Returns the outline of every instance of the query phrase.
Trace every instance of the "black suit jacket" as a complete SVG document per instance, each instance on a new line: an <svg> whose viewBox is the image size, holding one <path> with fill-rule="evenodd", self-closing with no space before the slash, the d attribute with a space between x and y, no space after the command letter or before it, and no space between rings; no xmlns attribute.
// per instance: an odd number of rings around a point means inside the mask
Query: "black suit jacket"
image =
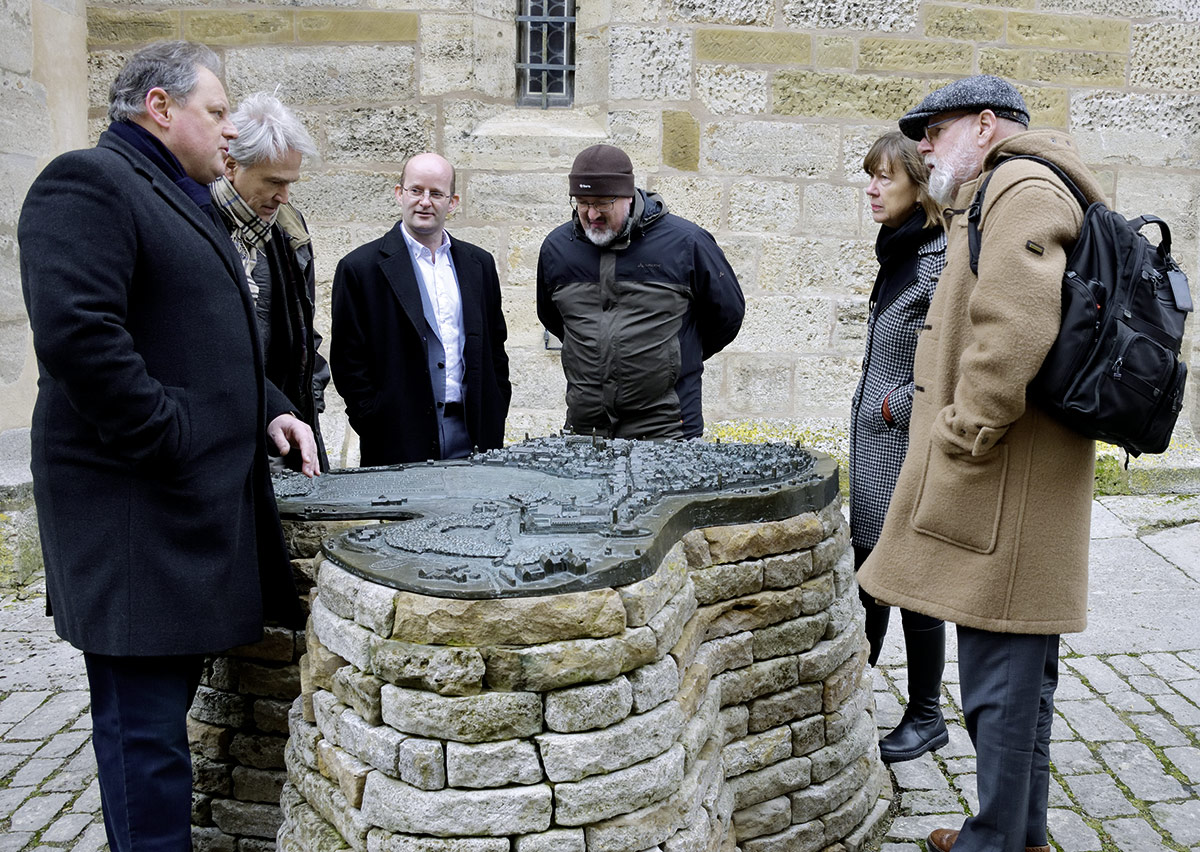
<svg viewBox="0 0 1200 852"><path fill-rule="evenodd" d="M58 634L86 652L124 656L210 653L259 639L265 609L295 615L296 599L269 480L265 428L269 418L290 409L285 397L265 381L249 291L229 237L152 162L112 132L105 132L94 149L66 153L50 163L33 184L25 200L18 228L22 282L39 366L39 390L32 421L32 469L48 592Z"/></svg>
<svg viewBox="0 0 1200 852"><path fill-rule="evenodd" d="M349 422L361 439L361 464L365 466L407 463L440 458L439 428L427 349L430 334L421 301L420 284L399 222L387 234L352 251L338 263L333 286L330 361L334 384L346 403ZM501 447L511 392L505 343L507 333L494 258L482 248L459 240L451 240L451 254L460 290L464 332L464 403L467 428L474 446L482 450Z"/></svg>

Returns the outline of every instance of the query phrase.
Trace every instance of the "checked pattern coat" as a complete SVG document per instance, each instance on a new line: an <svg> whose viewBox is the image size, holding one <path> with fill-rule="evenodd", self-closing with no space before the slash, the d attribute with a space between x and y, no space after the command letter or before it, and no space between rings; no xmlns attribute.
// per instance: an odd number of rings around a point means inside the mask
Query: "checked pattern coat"
<svg viewBox="0 0 1200 852"><path fill-rule="evenodd" d="M885 304L871 304L868 318L867 339L860 380L852 400L849 465L851 538L857 548L872 549L878 539L909 443L908 431L914 391L913 364L918 337L924 325L937 280L945 264L946 237L943 231L918 249L917 277ZM882 408L885 398L894 422L891 426L883 419Z"/></svg>

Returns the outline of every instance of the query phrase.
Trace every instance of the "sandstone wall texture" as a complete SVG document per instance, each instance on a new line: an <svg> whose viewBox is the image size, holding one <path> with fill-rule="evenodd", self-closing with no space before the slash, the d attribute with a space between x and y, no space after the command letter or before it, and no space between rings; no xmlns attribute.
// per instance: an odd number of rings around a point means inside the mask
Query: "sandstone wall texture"
<svg viewBox="0 0 1200 852"><path fill-rule="evenodd" d="M841 842L851 852L860 849L886 811L891 788L876 749L874 709L846 526L837 500L826 509L779 522L708 529L687 534L649 578L629 586L557 596L471 601L430 598L365 582L326 561L321 566L300 669L303 693L291 710L279 847L284 852L442 850L446 852L640 852L817 850Z"/></svg>
<svg viewBox="0 0 1200 852"><path fill-rule="evenodd" d="M425 149L439 150L457 164L463 203L451 231L494 252L504 286L515 390L509 437L556 430L562 423L564 385L556 353L545 348L533 305L537 250L546 232L568 217L566 173L575 154L590 143L611 142L629 150L641 185L660 191L672 209L713 231L738 271L749 301L745 328L729 350L709 362L703 389L708 421L780 418L805 424L817 438L844 435L849 400L858 376L876 230L863 203L861 158L868 144L929 91L959 76L985 71L1013 78L1031 105L1035 125L1069 129L1121 211L1158 214L1173 224L1176 253L1197 288L1200 267L1200 6L1189 0L860 0L578 0L576 106L551 110L515 107L515 3L492 0L286 0L221 4L187 0L141 0L88 5L91 117L98 132L108 82L128 51L153 38L181 37L209 42L224 56L231 95L275 88L298 109L318 140L324 159L309 165L294 198L309 217L319 258L321 327L327 328L330 281L338 258L388 229L398 214L391 193L404 157ZM357 451L334 398L326 426L333 455L352 461ZM1200 423L1195 382L1187 411Z"/></svg>

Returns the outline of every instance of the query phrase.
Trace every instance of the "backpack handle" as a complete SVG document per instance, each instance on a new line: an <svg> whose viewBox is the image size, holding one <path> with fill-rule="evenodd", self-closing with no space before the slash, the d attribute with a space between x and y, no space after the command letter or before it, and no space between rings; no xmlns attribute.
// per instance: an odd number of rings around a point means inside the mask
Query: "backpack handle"
<svg viewBox="0 0 1200 852"><path fill-rule="evenodd" d="M1146 214L1134 219L1128 220L1131 227L1135 230L1140 230L1148 224L1158 225L1160 233L1160 242L1158 246L1158 252L1164 259L1170 254L1171 240L1171 234L1168 224L1160 218L1150 214Z"/></svg>

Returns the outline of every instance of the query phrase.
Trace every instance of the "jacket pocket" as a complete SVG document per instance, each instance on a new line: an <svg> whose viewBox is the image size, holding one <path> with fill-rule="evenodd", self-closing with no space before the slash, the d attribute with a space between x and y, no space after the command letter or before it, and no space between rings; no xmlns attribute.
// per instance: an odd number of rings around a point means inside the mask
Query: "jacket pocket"
<svg viewBox="0 0 1200 852"><path fill-rule="evenodd" d="M984 456L974 456L965 453L947 454L931 443L928 453L925 473L914 507L911 522L916 531L984 555L992 553L996 547L1008 462L1008 445L1001 445Z"/></svg>

